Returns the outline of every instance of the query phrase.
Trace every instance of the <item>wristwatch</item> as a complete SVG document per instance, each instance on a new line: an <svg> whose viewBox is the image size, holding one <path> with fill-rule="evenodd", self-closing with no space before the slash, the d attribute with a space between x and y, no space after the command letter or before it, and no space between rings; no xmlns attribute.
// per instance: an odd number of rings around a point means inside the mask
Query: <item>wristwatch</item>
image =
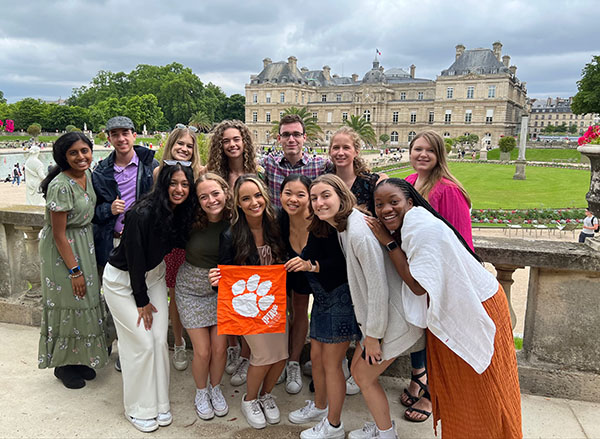
<svg viewBox="0 0 600 439"><path fill-rule="evenodd" d="M392 252L394 249L398 248L398 245L396 241L391 241L384 246L387 248L388 252Z"/></svg>

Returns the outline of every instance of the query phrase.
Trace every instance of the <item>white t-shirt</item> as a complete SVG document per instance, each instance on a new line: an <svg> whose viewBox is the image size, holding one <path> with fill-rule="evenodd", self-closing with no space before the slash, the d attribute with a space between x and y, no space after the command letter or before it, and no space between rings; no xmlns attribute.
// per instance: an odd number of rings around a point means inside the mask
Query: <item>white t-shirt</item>
<svg viewBox="0 0 600 439"><path fill-rule="evenodd" d="M586 216L583 222L584 226L590 227L598 225L598 218L597 218L593 216ZM584 228L582 233L593 236L594 234L594 230ZM593 225L592 222L592 218L593 220Z"/></svg>

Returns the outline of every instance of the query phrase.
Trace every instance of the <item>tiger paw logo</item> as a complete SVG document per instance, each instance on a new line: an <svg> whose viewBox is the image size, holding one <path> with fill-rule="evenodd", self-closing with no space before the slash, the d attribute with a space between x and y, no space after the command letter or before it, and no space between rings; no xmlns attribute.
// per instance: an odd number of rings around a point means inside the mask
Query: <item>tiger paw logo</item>
<svg viewBox="0 0 600 439"><path fill-rule="evenodd" d="M254 274L245 281L241 279L236 282L232 285L232 291L233 295L232 304L233 309L240 315L244 317L253 318L257 317L262 312L267 312L261 319L266 324L273 323L278 320L277 305L271 306L275 300L275 296L269 293L272 286L272 282L268 280L261 282L259 274Z"/></svg>

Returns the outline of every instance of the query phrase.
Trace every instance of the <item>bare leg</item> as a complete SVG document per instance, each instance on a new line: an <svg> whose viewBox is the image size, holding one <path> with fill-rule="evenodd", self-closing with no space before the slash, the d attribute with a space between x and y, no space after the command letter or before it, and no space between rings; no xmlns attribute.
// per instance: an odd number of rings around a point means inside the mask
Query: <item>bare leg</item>
<svg viewBox="0 0 600 439"><path fill-rule="evenodd" d="M290 353L289 360L299 362L302 351L305 343L309 325L307 312L309 300L309 295L305 295L292 292L293 319L290 328Z"/></svg>
<svg viewBox="0 0 600 439"><path fill-rule="evenodd" d="M341 413L346 391L346 383L342 368L342 361L349 346L349 342L344 342L340 343L322 343L322 359L324 372L327 385L327 396L329 408L328 419L331 425L338 425L340 422Z"/></svg>
<svg viewBox="0 0 600 439"><path fill-rule="evenodd" d="M311 338L311 352L312 374L315 390L315 406L319 409L325 409L327 406L327 385L323 366L322 353L322 349L323 343L317 341Z"/></svg>
<svg viewBox="0 0 600 439"><path fill-rule="evenodd" d="M239 345L238 340L238 336L232 335L227 335L226 337L227 339L228 347L234 347Z"/></svg>
<svg viewBox="0 0 600 439"><path fill-rule="evenodd" d="M286 364L286 360L285 359L273 364L272 364L264 379L261 391L260 392L260 397L266 393L271 393L275 385L278 378L282 372Z"/></svg>
<svg viewBox="0 0 600 439"><path fill-rule="evenodd" d="M248 368L247 379L247 392L245 400L250 401L258 398L258 394L265 378L270 369L272 365L259 366L255 366L250 364Z"/></svg>
<svg viewBox="0 0 600 439"><path fill-rule="evenodd" d="M209 366L211 362L211 344L209 328L195 328L193 329L188 329L188 334L192 342L193 349L192 372L197 389L202 389L206 388L209 371Z"/></svg>
<svg viewBox="0 0 600 439"><path fill-rule="evenodd" d="M249 359L250 357L250 348L244 337L241 337L241 351L240 356L244 358Z"/></svg>
<svg viewBox="0 0 600 439"><path fill-rule="evenodd" d="M183 327L181 322L176 304L175 296L175 292L174 288L169 288L168 293L170 298L169 305L169 315L171 322L172 327L176 346L180 346L183 345Z"/></svg>
<svg viewBox="0 0 600 439"><path fill-rule="evenodd" d="M366 404L377 426L381 430L386 430L392 428L389 406L387 397L379 381L378 377L393 363L394 359L385 361L380 364L370 365L361 357L362 351L358 343L352 360L351 369L352 375L360 389Z"/></svg>
<svg viewBox="0 0 600 439"><path fill-rule="evenodd" d="M227 358L227 336L223 335L217 335L217 326L215 325L210 328L210 337L211 359L209 368L210 372L210 382L213 387L220 384L223 376Z"/></svg>

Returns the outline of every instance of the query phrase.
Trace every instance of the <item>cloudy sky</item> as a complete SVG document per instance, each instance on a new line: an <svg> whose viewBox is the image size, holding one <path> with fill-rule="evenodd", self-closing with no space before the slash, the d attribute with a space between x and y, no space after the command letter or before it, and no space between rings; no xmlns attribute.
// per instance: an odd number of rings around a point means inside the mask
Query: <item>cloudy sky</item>
<svg viewBox="0 0 600 439"><path fill-rule="evenodd" d="M520 81L526 81L530 97L568 97L576 93L576 82L593 55L600 55L600 27L597 14L598 0L515 0L511 1L383 0L306 0L294 2L246 0L187 1L131 0L0 0L0 89L11 103L28 96L50 100L69 97L72 89L86 84L100 70L129 72L139 64L164 65L175 61L191 68L203 81L217 83L227 94L242 93L250 75L260 73L264 57L280 62L292 54L298 58L298 65L316 69L328 64L334 73L348 76L355 72L361 76L370 69L376 47L381 52L380 61L385 68L416 66L416 77L433 79L454 61L455 46L461 42L467 49L481 47L490 48L496 39L503 43L503 54L510 55Z"/></svg>

